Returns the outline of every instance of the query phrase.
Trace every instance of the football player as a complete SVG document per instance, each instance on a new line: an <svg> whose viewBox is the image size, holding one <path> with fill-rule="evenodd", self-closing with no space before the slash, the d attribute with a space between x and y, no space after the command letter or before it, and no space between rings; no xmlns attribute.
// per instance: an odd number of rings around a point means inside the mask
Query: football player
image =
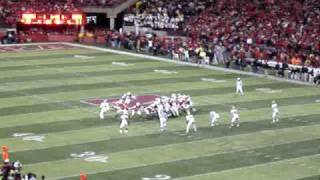
<svg viewBox="0 0 320 180"><path fill-rule="evenodd" d="M272 119L273 119L272 123L280 122L279 121L279 111L278 106L276 102L277 101L272 101L272 106L271 104L272 112Z"/></svg>
<svg viewBox="0 0 320 180"><path fill-rule="evenodd" d="M123 134L123 133L126 134L128 133L128 129L129 123L128 124L129 118L129 116L128 111L123 111L123 113L120 117L120 133Z"/></svg>
<svg viewBox="0 0 320 180"><path fill-rule="evenodd" d="M186 120L186 125L187 123L186 130L186 134L188 134L190 130L191 126L192 127L194 132L198 131L197 130L195 119L193 115L192 115L190 111L187 111Z"/></svg>
<svg viewBox="0 0 320 180"><path fill-rule="evenodd" d="M240 118L239 113L235 106L232 106L231 111L230 109L231 119L231 123L229 128L231 128L235 126L238 127L240 126Z"/></svg>
<svg viewBox="0 0 320 180"><path fill-rule="evenodd" d="M217 125L217 119L220 118L220 115L214 111L210 111L209 116L210 114L211 123L211 127L213 127Z"/></svg>
<svg viewBox="0 0 320 180"><path fill-rule="evenodd" d="M104 100L100 105L100 119L104 119L105 117L105 113L109 111L110 110L110 106L108 102L106 101L108 100Z"/></svg>
<svg viewBox="0 0 320 180"><path fill-rule="evenodd" d="M236 83L236 94L240 94L242 97L244 95L243 90L243 85L242 81L240 77L238 77Z"/></svg>

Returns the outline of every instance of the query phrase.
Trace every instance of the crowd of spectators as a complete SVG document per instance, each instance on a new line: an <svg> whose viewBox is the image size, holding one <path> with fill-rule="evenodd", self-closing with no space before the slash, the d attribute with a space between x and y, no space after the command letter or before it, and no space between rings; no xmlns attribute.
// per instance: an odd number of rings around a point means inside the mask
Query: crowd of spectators
<svg viewBox="0 0 320 180"><path fill-rule="evenodd" d="M1 180L37 180L37 175L36 175L32 173L23 174L22 171L22 164L18 161L16 161L12 163L9 162L9 160L5 160L2 166L0 166L0 176ZM46 178L43 176L42 175L41 180L43 180Z"/></svg>
<svg viewBox="0 0 320 180"><path fill-rule="evenodd" d="M177 30L181 28L183 23L189 18L198 14L208 7L213 3L213 0L173 0L175 1L169 0L142 0L137 2L134 8L129 9L124 18L125 23L129 25L136 25L142 27L150 27L154 29L165 30Z"/></svg>
<svg viewBox="0 0 320 180"><path fill-rule="evenodd" d="M125 0L73 0L74 3L79 7L112 7L116 5L120 4Z"/></svg>
<svg viewBox="0 0 320 180"><path fill-rule="evenodd" d="M311 82L320 74L318 70L313 68L320 68L316 63L312 63L314 60L319 62L318 55L310 55L305 61L303 66L296 65L298 66L292 66L293 63L285 60L281 61L276 58L282 59L284 55L281 53L279 58L277 55L272 56L272 50L270 50L271 54L268 55L275 58L261 57L256 54L262 51L261 48L250 45L243 45L250 50L251 56L246 52L239 57L239 53L228 50L228 46L222 43L206 43L195 41L191 38L179 37L160 36L150 33L143 35L138 35L132 32L125 33L121 33L117 31L106 31L105 34L107 47L116 48L123 48L141 53L149 53L156 56L164 56L176 60L190 62L199 64L216 65L223 65L228 68L232 68L250 71L256 73L264 73L267 71L279 76L299 80ZM299 57L294 56L291 60L295 61Z"/></svg>
<svg viewBox="0 0 320 180"><path fill-rule="evenodd" d="M254 0L249 2L246 0L217 0L212 6L204 11L197 17L191 20L183 26L184 33L194 41L204 44L211 44L221 46L224 53L242 61L249 58L250 59L273 60L295 65L308 66L320 66L320 4L318 0L290 0L286 1L274 0Z"/></svg>

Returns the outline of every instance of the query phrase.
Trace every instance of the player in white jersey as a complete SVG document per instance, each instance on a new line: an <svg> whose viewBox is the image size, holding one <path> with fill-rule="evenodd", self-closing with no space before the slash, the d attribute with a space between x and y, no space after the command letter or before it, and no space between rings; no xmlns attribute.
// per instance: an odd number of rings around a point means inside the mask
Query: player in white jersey
<svg viewBox="0 0 320 180"><path fill-rule="evenodd" d="M187 111L186 120L186 125L187 123L186 130L186 134L188 134L190 130L191 126L192 127L194 132L198 131L197 130L196 124L194 116L189 112L191 111Z"/></svg>
<svg viewBox="0 0 320 180"><path fill-rule="evenodd" d="M105 117L105 113L109 111L110 110L110 106L108 102L106 101L108 100L104 100L100 105L100 110L101 108L100 113L100 119L104 119Z"/></svg>
<svg viewBox="0 0 320 180"><path fill-rule="evenodd" d="M236 83L236 94L240 94L242 97L244 95L243 90L243 85L242 81L240 77L238 77Z"/></svg>
<svg viewBox="0 0 320 180"><path fill-rule="evenodd" d="M273 119L272 123L280 122L279 121L279 111L277 103L274 101L272 101L272 106L271 104L272 112L272 119Z"/></svg>
<svg viewBox="0 0 320 180"><path fill-rule="evenodd" d="M165 111L162 105L158 105L157 110L158 115L160 123L160 131L163 132L167 130L167 125L168 115Z"/></svg>
<svg viewBox="0 0 320 180"><path fill-rule="evenodd" d="M211 123L211 127L213 127L217 125L217 119L220 118L220 115L214 111L210 111L209 116L210 114Z"/></svg>
<svg viewBox="0 0 320 180"><path fill-rule="evenodd" d="M120 133L123 134L123 133L126 134L128 133L128 129L129 123L128 124L129 116L127 112L124 112L120 117Z"/></svg>
<svg viewBox="0 0 320 180"><path fill-rule="evenodd" d="M142 107L140 102L137 102L131 109L130 107L131 111L131 117L132 117L136 114L140 116L141 114L142 116L142 113L143 107Z"/></svg>
<svg viewBox="0 0 320 180"><path fill-rule="evenodd" d="M174 117L178 117L180 115L179 112L178 106L176 102L171 102L170 105L170 110L172 114Z"/></svg>
<svg viewBox="0 0 320 180"><path fill-rule="evenodd" d="M231 128L235 126L238 127L240 126L240 118L239 113L235 106L232 106L231 111L230 109L231 119L231 123L229 128Z"/></svg>

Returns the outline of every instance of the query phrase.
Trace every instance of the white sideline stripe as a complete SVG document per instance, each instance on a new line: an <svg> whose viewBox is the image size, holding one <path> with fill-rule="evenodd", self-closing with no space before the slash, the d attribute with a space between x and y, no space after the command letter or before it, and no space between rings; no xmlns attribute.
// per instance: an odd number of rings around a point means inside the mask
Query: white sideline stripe
<svg viewBox="0 0 320 180"><path fill-rule="evenodd" d="M133 168L137 168L149 166L175 162L200 158L214 156L220 154L224 154L224 152L216 152L218 153L214 153L208 154L204 156L193 156L183 159L179 159L171 161L167 161L158 163L154 163L138 165L130 166L123 168L116 168L100 171L95 171L87 173L85 174L90 175L92 175L102 173L106 173L120 170L124 170ZM220 173L226 171L230 171L238 169L250 168L255 167L262 166L270 164L278 163L282 161L290 161L302 158L316 156L320 156L320 154L316 154L318 155L311 155L303 156L296 158L292 158L286 159L260 164L249 166L247 166L236 168L225 170L208 173L195 175L193 176L199 176L207 174L215 174ZM78 174L76 175L63 176L54 178L48 178L48 180L57 180L67 178L75 177L79 176ZM256 147L251 147L253 148L246 148L237 150L233 150L226 152L229 153L234 153L243 151L247 150L256 149ZM39 164L43 164L52 163L52 160L51 162L37 163ZM291 144L289 143L282 143L278 144L275 145L278 145ZM180 180L184 180L182 179L186 177L182 177L178 178L174 178ZM56 162L63 162L63 161L68 159L64 159L64 160L55 161ZM257 147L260 148L268 147L267 145L265 146ZM136 149L138 150L142 150L146 148L140 148L142 149ZM185 176L188 177L194 177L192 176ZM309 139L313 141L313 138ZM297 141L300 142L304 142L302 141ZM70 159L74 159L72 158L68 158ZM31 165L33 164L28 164ZM29 165L24 165L27 166Z"/></svg>
<svg viewBox="0 0 320 180"><path fill-rule="evenodd" d="M40 45L44 45L59 44L63 44L60 42L45 42L43 43L34 43L20 44L0 44L0 47L7 47L22 46L27 46Z"/></svg>
<svg viewBox="0 0 320 180"><path fill-rule="evenodd" d="M319 158L320 156L320 154L315 154L317 155L313 155L301 156L301 157L285 159L278 161L271 162L260 164L249 166L242 167L230 169L224 170L213 172L206 173L193 175L189 176L185 176L177 178L171 179L174 180L185 180L185 178L195 177L199 177L207 175L211 175L218 174L226 172L234 171L244 169L248 169L248 168L252 169L253 168L260 167L268 165L271 166L272 164L276 164L281 162L285 162L292 163L292 161L298 160L301 159L312 158L310 157ZM320 172L320 170L317 168L319 172Z"/></svg>
<svg viewBox="0 0 320 180"><path fill-rule="evenodd" d="M150 59L160 61L178 64L181 65L186 65L196 67L220 71L231 73L235 73L239 74L252 76L261 78L265 78L278 81L291 83L295 84L311 86L316 86L311 83L304 82L295 80L280 78L273 76L269 75L257 74L251 72L247 72L238 70L230 69L214 66L206 65L202 65L186 62L178 61L166 58L158 57L149 55L139 54L128 52L117 50L92 46L64 42L60 44L68 45L76 47L91 49L101 51L114 53L124 55L126 55L138 57Z"/></svg>

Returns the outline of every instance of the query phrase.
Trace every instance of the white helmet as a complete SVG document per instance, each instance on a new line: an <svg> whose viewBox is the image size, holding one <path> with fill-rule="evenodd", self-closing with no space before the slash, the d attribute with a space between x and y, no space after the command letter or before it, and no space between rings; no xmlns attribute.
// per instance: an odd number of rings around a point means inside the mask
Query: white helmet
<svg viewBox="0 0 320 180"><path fill-rule="evenodd" d="M237 80L240 81L241 79L242 78L238 77Z"/></svg>

